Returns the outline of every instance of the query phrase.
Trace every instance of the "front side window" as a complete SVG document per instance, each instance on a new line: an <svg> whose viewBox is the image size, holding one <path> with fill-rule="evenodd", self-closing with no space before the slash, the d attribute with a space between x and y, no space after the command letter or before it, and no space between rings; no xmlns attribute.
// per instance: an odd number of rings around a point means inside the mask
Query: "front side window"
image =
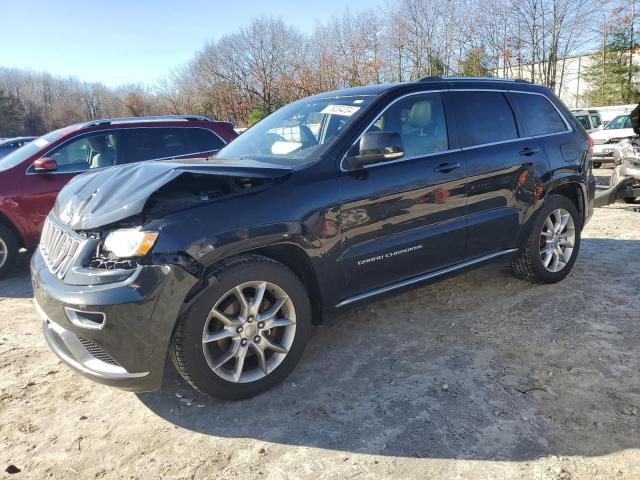
<svg viewBox="0 0 640 480"><path fill-rule="evenodd" d="M442 96L438 93L427 93L408 96L390 105L366 132L378 132L397 133L401 137L405 153L405 158L421 156L448 150L449 144L446 119Z"/></svg>
<svg viewBox="0 0 640 480"><path fill-rule="evenodd" d="M114 134L101 133L83 137L79 139L71 141L48 155L57 162L57 172L76 172L85 170L112 166L116 164L117 158L117 136Z"/></svg>
<svg viewBox="0 0 640 480"><path fill-rule="evenodd" d="M623 129L632 128L631 124L630 115L621 115L616 117L608 123L605 129L609 130L612 129Z"/></svg>
<svg viewBox="0 0 640 480"><path fill-rule="evenodd" d="M478 91L470 92L455 92L458 102L458 123L462 138L462 147L487 144L519 138L513 112L505 97L501 92Z"/></svg>
<svg viewBox="0 0 640 480"><path fill-rule="evenodd" d="M533 136L550 134L563 132L567 131L567 126L561 116L553 105L545 96L536 94L513 93L511 98L515 104L529 135ZM591 128L588 121L588 116L584 116L584 123L580 121L587 130Z"/></svg>
<svg viewBox="0 0 640 480"><path fill-rule="evenodd" d="M257 123L220 151L216 157L225 159L246 158L263 160L290 166L300 165L314 161L320 154L324 152L345 127L358 118L376 96L359 95L359 96L325 97L311 97L289 104Z"/></svg>

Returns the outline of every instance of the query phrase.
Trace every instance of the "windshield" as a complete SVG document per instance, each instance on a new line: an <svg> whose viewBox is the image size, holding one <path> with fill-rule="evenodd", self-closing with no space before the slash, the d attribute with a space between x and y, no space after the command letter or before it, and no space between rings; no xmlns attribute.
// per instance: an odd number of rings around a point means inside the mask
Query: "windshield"
<svg viewBox="0 0 640 480"><path fill-rule="evenodd" d="M343 129L362 113L375 96L345 96L339 97L307 98L288 105L275 112L259 122L241 135L218 153L217 158L227 158L248 157L271 161L286 165L295 166L315 160L318 154L324 151Z"/></svg>
<svg viewBox="0 0 640 480"><path fill-rule="evenodd" d="M0 159L0 170L5 170L14 167L37 152L44 147L57 140L66 133L65 129L59 129L40 137L10 153L4 157Z"/></svg>
<svg viewBox="0 0 640 480"><path fill-rule="evenodd" d="M627 115L622 115L615 117L612 121L608 123L605 129L623 129L632 128L631 123L630 117L627 113Z"/></svg>

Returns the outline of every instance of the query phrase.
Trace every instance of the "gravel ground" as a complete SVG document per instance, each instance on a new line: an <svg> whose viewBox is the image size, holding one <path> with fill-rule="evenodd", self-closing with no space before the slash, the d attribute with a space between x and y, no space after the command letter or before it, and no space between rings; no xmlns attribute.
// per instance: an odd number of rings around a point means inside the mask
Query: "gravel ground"
<svg viewBox="0 0 640 480"><path fill-rule="evenodd" d="M93 383L67 369L46 347L32 303L26 254L14 276L0 282L0 474L16 478L282 478L577 479L640 479L640 260L640 215L633 206L620 204L598 210L584 232L582 249L572 275L558 285L536 286L514 278L507 264L496 264L341 314L335 327L317 328L301 363L287 381L273 391L248 401L229 403L211 400L192 392L169 367L161 392L133 395Z"/></svg>

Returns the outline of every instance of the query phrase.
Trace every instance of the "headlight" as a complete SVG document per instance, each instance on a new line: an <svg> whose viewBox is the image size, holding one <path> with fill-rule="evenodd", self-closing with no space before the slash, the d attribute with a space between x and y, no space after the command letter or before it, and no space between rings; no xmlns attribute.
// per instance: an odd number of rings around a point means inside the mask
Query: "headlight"
<svg viewBox="0 0 640 480"><path fill-rule="evenodd" d="M142 256L149 252L155 243L158 233L156 232L147 232L136 229L121 229L110 232L107 236L104 242L104 249L111 253L118 258L128 258L138 256Z"/></svg>

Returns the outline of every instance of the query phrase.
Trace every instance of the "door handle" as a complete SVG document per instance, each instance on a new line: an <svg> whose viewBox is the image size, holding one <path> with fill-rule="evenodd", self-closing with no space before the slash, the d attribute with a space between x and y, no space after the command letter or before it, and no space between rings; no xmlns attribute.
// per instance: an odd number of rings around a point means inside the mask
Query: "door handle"
<svg viewBox="0 0 640 480"><path fill-rule="evenodd" d="M434 168L434 171L439 172L446 173L461 167L461 163L443 163L438 166Z"/></svg>
<svg viewBox="0 0 640 480"><path fill-rule="evenodd" d="M540 148L535 148L527 147L522 150L519 153L524 156L530 156L535 154L539 152L540 150Z"/></svg>

